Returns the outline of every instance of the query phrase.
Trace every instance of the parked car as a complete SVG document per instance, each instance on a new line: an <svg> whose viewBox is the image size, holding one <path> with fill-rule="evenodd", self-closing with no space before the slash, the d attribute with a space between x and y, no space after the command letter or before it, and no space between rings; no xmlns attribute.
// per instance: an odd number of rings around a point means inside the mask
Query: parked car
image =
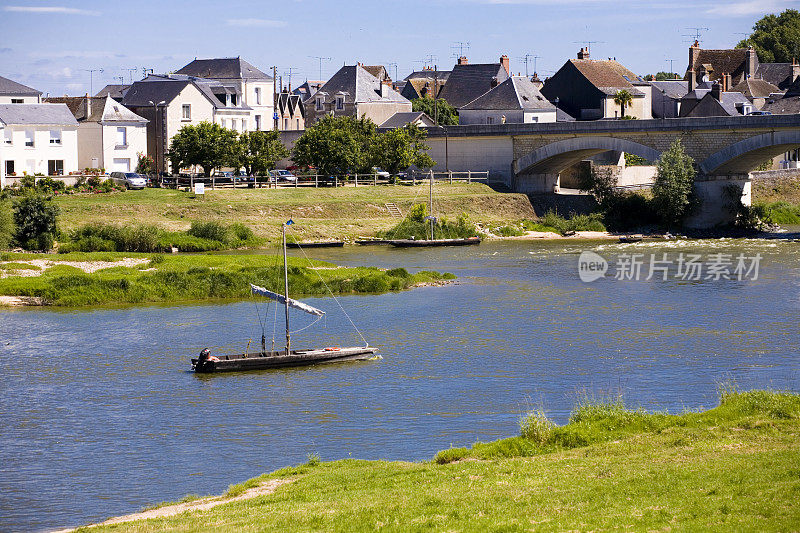
<svg viewBox="0 0 800 533"><path fill-rule="evenodd" d="M772 115L772 113L768 111L753 111L749 113L748 114L748 115L763 116L768 115Z"/></svg>
<svg viewBox="0 0 800 533"><path fill-rule="evenodd" d="M146 187L147 181L144 177L136 173L116 171L111 173L111 178L116 184L123 185L128 189L142 189Z"/></svg>
<svg viewBox="0 0 800 533"><path fill-rule="evenodd" d="M270 175L279 181L294 182L298 179L296 176L287 170L270 170Z"/></svg>
<svg viewBox="0 0 800 533"><path fill-rule="evenodd" d="M379 177L383 179L387 179L390 177L390 173L378 167L373 167L372 170L372 174L375 175L375 174Z"/></svg>

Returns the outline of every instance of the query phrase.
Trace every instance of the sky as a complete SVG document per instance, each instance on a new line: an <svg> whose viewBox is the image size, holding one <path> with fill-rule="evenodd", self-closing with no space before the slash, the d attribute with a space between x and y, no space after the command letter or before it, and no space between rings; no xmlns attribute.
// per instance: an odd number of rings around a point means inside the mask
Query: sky
<svg viewBox="0 0 800 533"><path fill-rule="evenodd" d="M688 48L699 31L702 48L731 48L750 33L759 17L789 8L800 9L800 0L654 0L650 1L562 0L472 0L334 1L304 0L260 1L232 0L138 0L126 2L85 0L56 0L46 1L0 0L0 74L53 96L95 93L107 84L141 79L143 69L171 73L197 58L240 56L267 73L275 66L284 83L294 86L311 79L328 78L344 64L384 64L393 79L400 79L428 64L448 71L462 52L473 63L497 62L502 54L509 55L512 73L551 75L590 41L592 59L614 58L639 75L671 70L683 74L687 66Z"/></svg>

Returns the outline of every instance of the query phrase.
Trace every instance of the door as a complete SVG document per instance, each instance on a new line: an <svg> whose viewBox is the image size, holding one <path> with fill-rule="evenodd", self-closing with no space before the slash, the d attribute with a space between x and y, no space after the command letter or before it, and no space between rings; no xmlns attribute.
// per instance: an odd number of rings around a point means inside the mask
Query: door
<svg viewBox="0 0 800 533"><path fill-rule="evenodd" d="M126 172L130 172L130 158L113 158L113 171Z"/></svg>

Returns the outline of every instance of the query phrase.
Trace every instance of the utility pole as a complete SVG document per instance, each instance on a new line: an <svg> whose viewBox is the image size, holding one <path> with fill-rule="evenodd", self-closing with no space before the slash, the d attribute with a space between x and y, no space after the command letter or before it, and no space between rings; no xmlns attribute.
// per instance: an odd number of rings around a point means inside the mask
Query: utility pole
<svg viewBox="0 0 800 533"><path fill-rule="evenodd" d="M332 57L311 56L307 56L313 59L317 59L319 63L319 74L318 81L323 81L322 74L322 62L325 61L330 61Z"/></svg>
<svg viewBox="0 0 800 533"><path fill-rule="evenodd" d="M277 66L272 66L273 74L273 112L274 128L277 132L278 128L278 115L277 96L278 98L277 89Z"/></svg>
<svg viewBox="0 0 800 533"><path fill-rule="evenodd" d="M434 107L434 116L435 126L439 127L438 126L438 111L437 104L438 96L437 92L438 86L438 65L434 65L434 89L433 93Z"/></svg>
<svg viewBox="0 0 800 533"><path fill-rule="evenodd" d="M288 70L284 72L284 77L285 75L288 79L288 88L290 92L291 90L291 79L293 74L296 74L300 71L290 66Z"/></svg>
<svg viewBox="0 0 800 533"><path fill-rule="evenodd" d="M103 68L98 68L100 69L81 69L82 71L86 71L90 73L90 92L89 90L90 95L94 95L93 90L93 73L96 72L104 73L104 69Z"/></svg>

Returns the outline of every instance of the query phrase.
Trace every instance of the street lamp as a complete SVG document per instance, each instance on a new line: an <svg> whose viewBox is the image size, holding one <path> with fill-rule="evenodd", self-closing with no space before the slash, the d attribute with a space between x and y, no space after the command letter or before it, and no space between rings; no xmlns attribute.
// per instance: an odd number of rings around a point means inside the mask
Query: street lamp
<svg viewBox="0 0 800 533"><path fill-rule="evenodd" d="M159 150L158 119L158 106L162 106L167 103L163 100L155 104L151 99L148 103L153 106L154 110L154 124L155 158L156 173L157 177L160 172L159 157Z"/></svg>

